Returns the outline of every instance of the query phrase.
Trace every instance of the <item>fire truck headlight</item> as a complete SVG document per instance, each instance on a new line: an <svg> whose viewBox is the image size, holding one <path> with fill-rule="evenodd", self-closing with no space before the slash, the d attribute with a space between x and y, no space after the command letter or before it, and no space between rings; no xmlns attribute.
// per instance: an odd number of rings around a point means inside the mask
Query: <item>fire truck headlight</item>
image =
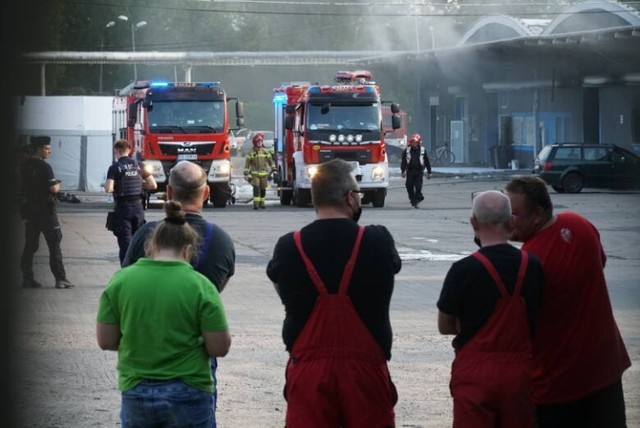
<svg viewBox="0 0 640 428"><path fill-rule="evenodd" d="M359 134L355 136L355 140L358 144L359 143L362 141L362 136L363 135Z"/></svg>
<svg viewBox="0 0 640 428"><path fill-rule="evenodd" d="M344 135L340 134L338 137L338 142L342 143L342 141L343 143L345 139Z"/></svg>
<svg viewBox="0 0 640 428"><path fill-rule="evenodd" d="M166 182L167 178L165 174L164 170L160 161L154 160L144 160L143 167L145 174L152 174L157 183L162 183Z"/></svg>
<svg viewBox="0 0 640 428"><path fill-rule="evenodd" d="M317 166L314 165L307 168L307 173L310 178L314 178L313 177L317 172Z"/></svg>
<svg viewBox="0 0 640 428"><path fill-rule="evenodd" d="M143 163L141 164L144 175L145 176L154 174L155 170L154 166L146 163Z"/></svg>
<svg viewBox="0 0 640 428"><path fill-rule="evenodd" d="M209 181L226 177L229 177L231 172L231 162L224 160L226 161L217 161L219 162L214 161L209 169L208 178Z"/></svg>
<svg viewBox="0 0 640 428"><path fill-rule="evenodd" d="M218 172L217 170L218 175L229 175L231 170L231 165L228 163L224 163L218 166Z"/></svg>
<svg viewBox="0 0 640 428"><path fill-rule="evenodd" d="M329 137L329 142L334 143L336 140L336 136L335 134L331 134Z"/></svg>
<svg viewBox="0 0 640 428"><path fill-rule="evenodd" d="M348 135L347 138L347 142L352 143L354 140L354 136L352 135Z"/></svg>
<svg viewBox="0 0 640 428"><path fill-rule="evenodd" d="M375 166L377 167L373 168L371 175L372 180L378 180L384 178L385 174L385 170L384 168L380 166Z"/></svg>

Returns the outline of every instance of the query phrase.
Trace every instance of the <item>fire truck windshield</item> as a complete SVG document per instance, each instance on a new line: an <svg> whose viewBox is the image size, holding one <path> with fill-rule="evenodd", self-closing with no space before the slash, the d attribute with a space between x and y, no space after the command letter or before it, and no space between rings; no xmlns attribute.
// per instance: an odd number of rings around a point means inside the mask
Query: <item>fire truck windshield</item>
<svg viewBox="0 0 640 428"><path fill-rule="evenodd" d="M333 130L356 131L373 131L380 130L380 112L378 103L363 105L351 105L331 104L330 106L312 104L308 106L307 127L310 130Z"/></svg>
<svg viewBox="0 0 640 428"><path fill-rule="evenodd" d="M149 132L153 133L218 133L224 131L224 106L223 101L200 100L198 101L155 101L148 113Z"/></svg>

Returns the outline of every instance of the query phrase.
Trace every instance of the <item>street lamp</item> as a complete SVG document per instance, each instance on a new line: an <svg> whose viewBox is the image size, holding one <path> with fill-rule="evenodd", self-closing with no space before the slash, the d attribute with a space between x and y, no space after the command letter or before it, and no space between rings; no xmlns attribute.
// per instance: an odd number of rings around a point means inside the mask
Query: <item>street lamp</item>
<svg viewBox="0 0 640 428"><path fill-rule="evenodd" d="M103 30L101 42L101 52L104 52L104 48L106 32L106 29L110 28L116 25L115 21L109 21L105 26ZM100 65L99 86L99 92L101 95L103 88L103 65L104 65L101 61Z"/></svg>
<svg viewBox="0 0 640 428"><path fill-rule="evenodd" d="M138 29L147 25L146 21L142 20L134 24L132 21L131 26L131 34L132 48L132 52L136 52L135 45L135 31ZM134 81L138 80L137 79L137 64L134 59L133 67L134 71ZM128 17L124 15L119 15L118 18L119 20L127 22L130 21Z"/></svg>

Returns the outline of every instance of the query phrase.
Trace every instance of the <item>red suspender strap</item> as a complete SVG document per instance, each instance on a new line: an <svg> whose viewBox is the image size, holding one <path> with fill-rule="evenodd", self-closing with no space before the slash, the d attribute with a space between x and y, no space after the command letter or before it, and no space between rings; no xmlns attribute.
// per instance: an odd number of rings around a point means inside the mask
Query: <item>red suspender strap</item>
<svg viewBox="0 0 640 428"><path fill-rule="evenodd" d="M295 243L300 255L303 260L314 285L320 294L327 294L326 288L323 282L303 248L300 235L300 231L295 231L293 237ZM354 246L350 257L346 264L344 272L341 281L339 293L346 294L347 287L349 283L355 263L364 230L364 226L359 226L358 234L357 234Z"/></svg>
<svg viewBox="0 0 640 428"><path fill-rule="evenodd" d="M500 276L491 262L482 254L478 251L471 254L484 265L497 287L503 297L507 297L508 293L504 284ZM528 255L525 251L521 251L521 261L515 286L513 295L516 296L520 295L521 290L528 263Z"/></svg>

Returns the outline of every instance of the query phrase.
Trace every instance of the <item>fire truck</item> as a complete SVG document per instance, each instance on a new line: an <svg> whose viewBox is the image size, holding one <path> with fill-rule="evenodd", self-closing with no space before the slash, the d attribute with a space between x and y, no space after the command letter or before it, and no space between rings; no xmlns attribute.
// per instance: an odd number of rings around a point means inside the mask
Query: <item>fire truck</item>
<svg viewBox="0 0 640 428"><path fill-rule="evenodd" d="M125 138L133 145L132 156L153 174L158 185L156 192L165 192L170 170L177 161L188 160L198 163L207 173L207 181L210 188L210 201L214 207L221 208L234 199L230 185L231 171L229 135L230 127L228 103L235 103L235 117L238 128L244 124L243 105L237 98L228 98L225 91L218 82L192 82L135 81L120 91L113 101L113 139Z"/></svg>
<svg viewBox="0 0 640 428"><path fill-rule="evenodd" d="M379 87L372 80L372 75L369 71L338 71L333 85L312 84L308 82L297 82L285 83L274 89L273 101L275 116L275 143L278 168L276 182L281 205L309 206L312 202L310 190L311 178L315 172L318 164L336 158L340 158L352 164L354 174L363 193L362 204L371 203L373 207L383 207L389 184L389 170L385 142L385 133L382 123L382 101ZM390 102L392 112L391 126L394 130L400 127L399 106Z"/></svg>

